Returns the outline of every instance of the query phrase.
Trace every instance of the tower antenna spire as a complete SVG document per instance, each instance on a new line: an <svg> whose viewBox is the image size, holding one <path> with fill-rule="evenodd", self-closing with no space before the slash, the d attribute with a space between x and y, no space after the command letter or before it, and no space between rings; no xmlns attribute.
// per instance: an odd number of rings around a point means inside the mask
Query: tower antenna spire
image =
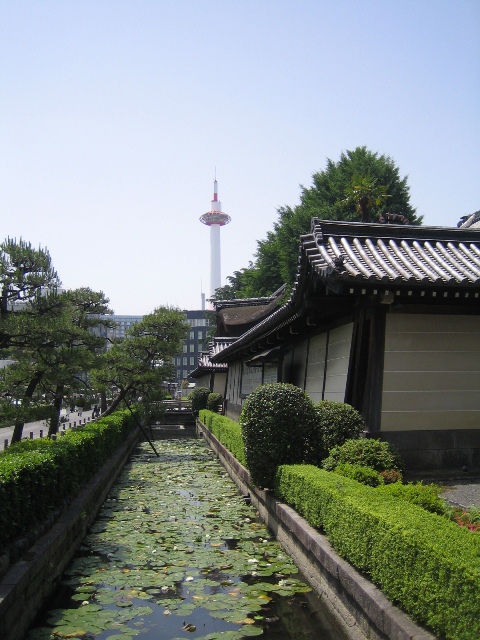
<svg viewBox="0 0 480 640"><path fill-rule="evenodd" d="M211 209L200 217L200 221L204 224L210 227L210 297L214 296L215 292L221 285L221 265L220 242L220 228L231 221L231 217L222 211L221 203L218 199L218 186L216 178L216 167L215 167L214 190L213 199L211 202Z"/></svg>

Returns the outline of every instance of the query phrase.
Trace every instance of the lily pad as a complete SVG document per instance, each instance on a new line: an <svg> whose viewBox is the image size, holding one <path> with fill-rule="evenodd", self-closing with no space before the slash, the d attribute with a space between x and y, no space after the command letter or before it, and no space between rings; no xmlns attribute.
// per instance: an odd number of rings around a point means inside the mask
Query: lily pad
<svg viewBox="0 0 480 640"><path fill-rule="evenodd" d="M189 636L199 640L234 640L262 634L263 608L272 606L272 597L290 596L310 589L306 584L292 577L298 570L260 521L254 507L246 504L212 453L201 440L159 442L160 461L145 448L141 456L135 455L123 471L97 521L83 541L82 556L75 559L67 570L65 583L74 591L65 608L52 611L46 615L47 624L32 632L27 640L50 640L54 638L81 637L92 637L108 630L105 640L128 640L139 633L152 633L162 640L169 640L159 629L184 627L182 640ZM201 638L196 635L201 627L206 635Z"/></svg>

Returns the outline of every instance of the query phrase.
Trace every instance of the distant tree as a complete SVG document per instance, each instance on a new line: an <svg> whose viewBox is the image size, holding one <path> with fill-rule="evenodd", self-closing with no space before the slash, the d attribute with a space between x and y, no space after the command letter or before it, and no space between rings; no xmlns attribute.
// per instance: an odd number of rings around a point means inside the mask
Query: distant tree
<svg viewBox="0 0 480 640"><path fill-rule="evenodd" d="M181 345L187 335L189 327L181 310L167 307L160 307L129 329L124 340L116 342L104 355L101 367L92 372L92 378L97 388L101 388L113 394L113 399L105 414L112 413L124 400L127 404L140 398L145 403L161 399L163 391L162 381L170 379L174 369L172 359L181 349Z"/></svg>
<svg viewBox="0 0 480 640"><path fill-rule="evenodd" d="M60 284L58 276L52 265L50 255L46 249L35 249L28 243L21 239L18 241L7 238L0 246L0 349L12 347L12 328L7 319L12 312L16 302L25 305L42 295L55 291ZM18 346L19 335L14 346Z"/></svg>
<svg viewBox="0 0 480 640"><path fill-rule="evenodd" d="M104 317L109 313L108 302L103 293L83 288L58 294L54 292L38 298L26 307L12 314L9 319L11 341L22 346L14 351L15 362L6 369L0 385L3 394L12 400L16 409L13 422L14 426L12 442L21 440L24 424L28 419L31 405L51 403L49 436L57 432L61 407L64 399L80 389L85 390L87 383L85 372L95 365L96 358L104 350L105 340L93 331L96 326L114 324ZM11 417L11 412L6 412L4 419Z"/></svg>
<svg viewBox="0 0 480 640"><path fill-rule="evenodd" d="M268 295L285 283L291 287L295 279L298 262L300 235L310 232L312 217L330 220L359 221L359 211L363 221L376 222L379 216L388 212L405 215L411 224L421 224L422 218L416 215L416 210L411 206L409 188L406 177L401 178L398 168L390 157L373 152L363 146L341 154L338 162L327 159L326 169L312 175L313 184L310 188L302 187L299 206L285 206L278 209L278 218L265 240L257 241L256 261L227 279L233 289L234 297L242 298Z"/></svg>

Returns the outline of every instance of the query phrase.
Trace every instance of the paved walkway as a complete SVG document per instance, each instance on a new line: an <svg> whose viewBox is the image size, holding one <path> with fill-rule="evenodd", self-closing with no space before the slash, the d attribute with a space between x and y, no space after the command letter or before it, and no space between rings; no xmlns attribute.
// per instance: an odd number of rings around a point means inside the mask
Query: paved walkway
<svg viewBox="0 0 480 640"><path fill-rule="evenodd" d="M23 430L23 439L45 437L48 433L48 425L45 420L42 420L34 422L26 423ZM67 429L90 421L92 412L90 409L89 411L77 412L70 412L68 422L59 424L59 431L67 430ZM0 428L0 450L5 449L5 443L10 444L13 431L13 426ZM65 415L65 411L63 411L61 415Z"/></svg>

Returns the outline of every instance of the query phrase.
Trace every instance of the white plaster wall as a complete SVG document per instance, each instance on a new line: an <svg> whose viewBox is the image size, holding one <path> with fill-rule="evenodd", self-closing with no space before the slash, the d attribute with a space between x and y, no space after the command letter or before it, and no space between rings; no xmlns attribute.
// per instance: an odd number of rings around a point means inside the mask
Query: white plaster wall
<svg viewBox="0 0 480 640"><path fill-rule="evenodd" d="M480 316L389 314L387 318L383 384L381 429L385 431L412 430L480 429Z"/></svg>
<svg viewBox="0 0 480 640"><path fill-rule="evenodd" d="M324 399L340 402L344 402L349 363L353 323L349 323L330 331L328 348L327 371L325 385Z"/></svg>

